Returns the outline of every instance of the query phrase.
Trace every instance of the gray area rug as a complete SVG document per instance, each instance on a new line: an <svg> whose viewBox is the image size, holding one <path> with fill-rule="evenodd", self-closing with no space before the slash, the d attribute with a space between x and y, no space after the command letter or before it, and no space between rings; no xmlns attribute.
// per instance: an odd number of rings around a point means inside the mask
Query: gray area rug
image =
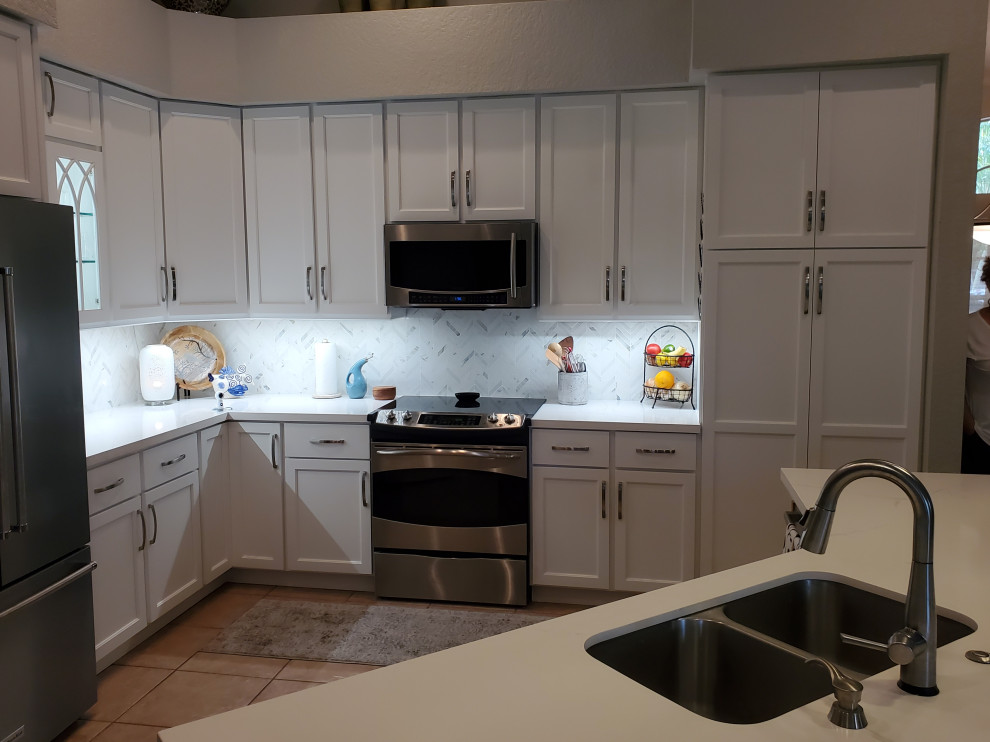
<svg viewBox="0 0 990 742"><path fill-rule="evenodd" d="M262 599L215 638L203 651L270 657L388 665L540 622L549 618L502 611L474 611L398 606L365 606L352 604Z"/></svg>

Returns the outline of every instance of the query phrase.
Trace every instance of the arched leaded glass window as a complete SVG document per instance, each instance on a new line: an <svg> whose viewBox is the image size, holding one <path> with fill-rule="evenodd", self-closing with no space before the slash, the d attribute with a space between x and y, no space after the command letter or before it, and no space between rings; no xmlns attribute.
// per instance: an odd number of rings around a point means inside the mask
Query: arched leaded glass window
<svg viewBox="0 0 990 742"><path fill-rule="evenodd" d="M976 187L976 194L990 194L990 118L982 119L979 131L978 164Z"/></svg>
<svg viewBox="0 0 990 742"><path fill-rule="evenodd" d="M78 309L83 310L101 309L99 249L96 205L97 193L97 163L84 158L59 155L54 158L55 172L54 190L57 195L58 203L72 208L74 214Z"/></svg>

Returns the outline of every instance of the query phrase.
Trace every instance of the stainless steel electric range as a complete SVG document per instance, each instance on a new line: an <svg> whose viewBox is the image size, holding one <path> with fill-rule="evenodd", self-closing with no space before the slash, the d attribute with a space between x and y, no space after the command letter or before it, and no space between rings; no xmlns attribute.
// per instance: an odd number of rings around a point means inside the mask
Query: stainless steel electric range
<svg viewBox="0 0 990 742"><path fill-rule="evenodd" d="M520 605L528 603L529 501L529 436L532 417L545 399L480 397L474 393L461 393L455 397L401 397L369 416L372 445L372 541L376 594L381 597Z"/></svg>

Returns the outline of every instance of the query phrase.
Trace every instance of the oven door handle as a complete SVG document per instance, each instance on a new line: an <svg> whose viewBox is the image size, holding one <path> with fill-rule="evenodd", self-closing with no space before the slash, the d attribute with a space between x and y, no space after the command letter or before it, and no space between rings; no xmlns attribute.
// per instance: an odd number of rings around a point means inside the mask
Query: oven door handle
<svg viewBox="0 0 990 742"><path fill-rule="evenodd" d="M463 456L478 458L506 460L518 460L523 454L516 452L500 452L480 451L464 449L429 448L427 449L376 449L376 455L399 456L421 456L428 455Z"/></svg>

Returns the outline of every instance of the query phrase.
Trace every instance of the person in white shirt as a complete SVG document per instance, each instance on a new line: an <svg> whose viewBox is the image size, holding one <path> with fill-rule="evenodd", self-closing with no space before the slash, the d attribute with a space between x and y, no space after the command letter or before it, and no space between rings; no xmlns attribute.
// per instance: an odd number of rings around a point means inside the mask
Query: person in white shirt
<svg viewBox="0 0 990 742"><path fill-rule="evenodd" d="M990 307L985 307L968 316L967 364L966 368L964 429L961 473L978 474L990 474ZM990 290L990 258L986 258L983 264L980 278Z"/></svg>

